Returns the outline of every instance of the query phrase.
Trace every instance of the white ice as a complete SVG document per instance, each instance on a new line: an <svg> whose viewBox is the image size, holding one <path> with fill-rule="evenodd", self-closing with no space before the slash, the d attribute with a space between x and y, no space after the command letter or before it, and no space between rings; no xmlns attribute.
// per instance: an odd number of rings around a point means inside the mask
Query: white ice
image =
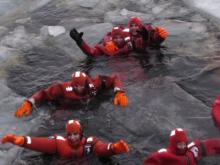
<svg viewBox="0 0 220 165"><path fill-rule="evenodd" d="M188 3L192 3L193 6L202 10L209 14L210 14L216 17L220 18L220 0L191 0L189 1L188 2Z"/></svg>
<svg viewBox="0 0 220 165"><path fill-rule="evenodd" d="M55 37L61 35L61 34L65 33L66 30L65 29L63 26L48 26L48 31L50 35Z"/></svg>

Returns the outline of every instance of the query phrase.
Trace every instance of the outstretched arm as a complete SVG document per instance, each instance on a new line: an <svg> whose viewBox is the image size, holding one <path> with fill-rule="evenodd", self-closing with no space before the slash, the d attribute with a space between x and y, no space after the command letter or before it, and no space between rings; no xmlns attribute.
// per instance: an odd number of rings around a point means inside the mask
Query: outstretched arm
<svg viewBox="0 0 220 165"><path fill-rule="evenodd" d="M32 105L37 105L37 106L44 102L47 102L55 100L58 98L63 97L63 92L62 85L60 84L54 84L45 89L43 89L37 92L30 97L29 96L28 101L32 103Z"/></svg>
<svg viewBox="0 0 220 165"><path fill-rule="evenodd" d="M201 142L204 144L205 151L205 154L208 156L212 156L218 154L220 154L220 138L215 138L211 139L208 139Z"/></svg>
<svg viewBox="0 0 220 165"><path fill-rule="evenodd" d="M113 143L106 143L100 140L97 140L93 147L93 151L94 155L102 157L108 157L114 155L125 153L127 153L129 150L127 143L122 140L121 140L117 142L112 144Z"/></svg>
<svg viewBox="0 0 220 165"><path fill-rule="evenodd" d="M37 106L44 102L52 101L60 97L63 97L63 93L62 86L61 84L54 84L45 89L41 90L37 92L33 95L24 101L22 105L16 110L15 115L15 116L19 118L21 117L30 115L32 111L33 106Z"/></svg>
<svg viewBox="0 0 220 165"><path fill-rule="evenodd" d="M188 145L189 150L187 151L191 152L195 160L198 160L202 158L202 157L209 156L213 156L219 154L220 154L220 138L214 138L212 139L207 139L202 141L198 140L193 141L193 142Z"/></svg>
<svg viewBox="0 0 220 165"><path fill-rule="evenodd" d="M6 143L8 142L18 146L30 149L36 151L44 153L53 154L57 153L56 140L54 139L39 137L35 137L23 136L19 136L12 134L6 134L2 139L2 143Z"/></svg>

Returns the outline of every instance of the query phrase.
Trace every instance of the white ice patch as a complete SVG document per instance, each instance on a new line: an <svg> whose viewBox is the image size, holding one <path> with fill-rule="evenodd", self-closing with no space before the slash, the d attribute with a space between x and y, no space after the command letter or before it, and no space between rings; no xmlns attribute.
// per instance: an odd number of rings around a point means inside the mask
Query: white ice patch
<svg viewBox="0 0 220 165"><path fill-rule="evenodd" d="M77 0L78 5L80 5L82 7L89 8L93 8L98 4L100 0Z"/></svg>
<svg viewBox="0 0 220 165"><path fill-rule="evenodd" d="M15 23L21 24L25 24L26 23L29 21L31 21L31 17L27 17L29 18L24 18L16 20Z"/></svg>
<svg viewBox="0 0 220 165"><path fill-rule="evenodd" d="M218 0L194 0L190 1L193 2L193 5L198 8L205 11L206 12L216 17L220 18L220 1Z"/></svg>
<svg viewBox="0 0 220 165"><path fill-rule="evenodd" d="M51 1L52 0L40 0L36 1L29 1L29 4L27 4L29 8L29 11L33 11L45 5Z"/></svg>
<svg viewBox="0 0 220 165"><path fill-rule="evenodd" d="M4 63L9 59L12 57L15 57L19 55L19 52L14 49L8 47L2 46L0 46L0 65Z"/></svg>
<svg viewBox="0 0 220 165"><path fill-rule="evenodd" d="M66 32L66 29L62 26L48 26L48 30L49 34L50 35L55 37L60 35Z"/></svg>
<svg viewBox="0 0 220 165"><path fill-rule="evenodd" d="M122 16L127 16L128 14L128 10L124 8L124 9L121 10L120 13Z"/></svg>
<svg viewBox="0 0 220 165"><path fill-rule="evenodd" d="M9 32L9 35L7 35L2 38L1 37L0 45L15 49L23 51L27 51L31 49L33 47L37 47L41 46L43 41L41 37L37 37L35 34L26 32L26 30L24 26L17 26L13 31Z"/></svg>

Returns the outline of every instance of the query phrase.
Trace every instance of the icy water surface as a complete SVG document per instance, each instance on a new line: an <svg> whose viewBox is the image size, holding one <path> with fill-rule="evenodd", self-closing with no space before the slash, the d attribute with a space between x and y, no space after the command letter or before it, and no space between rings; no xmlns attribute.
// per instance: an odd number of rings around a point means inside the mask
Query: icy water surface
<svg viewBox="0 0 220 165"><path fill-rule="evenodd" d="M0 136L10 132L24 135L41 136L49 136L55 134L64 134L64 125L67 120L73 118L80 119L84 127L84 135L94 135L109 141L115 141L119 139L125 139L128 143L131 151L127 154L116 156L108 160L101 160L92 157L88 160L82 160L82 162L94 165L103 164L137 165L142 163L144 158L151 152L155 151L167 145L170 130L177 126L187 129L190 139L203 139L211 137L219 137L219 131L215 128L210 115L211 104L219 92L220 79L219 32L218 27L207 18L181 1L119 1L92 1L86 2L78 0L74 1L67 0L63 1L55 0L54 2L42 1L33 8L23 11L6 24L2 24L0 30L1 39L0 44L0 64L1 68L0 77L1 94L0 109ZM59 81L68 81L72 73L77 70L83 70L90 75L118 73L121 77L130 103L127 108L114 107L112 103L113 95L112 90L108 91L86 103L81 104L65 109L49 105L41 106L38 112L34 112L29 118L17 119L13 116L16 109L21 103L24 98L29 96L39 89L47 87L51 83ZM73 41L68 37L68 32L73 26L84 32L84 37L91 45L99 42L103 35L118 23L125 23L132 14L140 17L146 22L151 22L155 25L165 26L169 33L169 37L160 50L150 49L144 55L132 54L127 57L115 57L111 58L103 57L92 59L86 58ZM74 164L74 160L62 161L58 160L56 156L51 156L9 145L0 144L0 164L34 164L39 165ZM220 158L204 158L199 164L203 165L208 164L214 165L219 163ZM3 23L11 17L2 16ZM52 31L50 29L62 29Z"/></svg>

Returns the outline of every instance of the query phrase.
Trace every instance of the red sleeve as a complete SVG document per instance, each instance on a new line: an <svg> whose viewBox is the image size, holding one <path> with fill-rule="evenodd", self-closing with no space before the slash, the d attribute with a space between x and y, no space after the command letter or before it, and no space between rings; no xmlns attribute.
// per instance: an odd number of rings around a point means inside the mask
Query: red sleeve
<svg viewBox="0 0 220 165"><path fill-rule="evenodd" d="M144 27L150 34L149 33L149 38L150 46L151 44L154 45L160 45L164 40L164 39L160 37L158 32L151 26L149 25L145 25Z"/></svg>
<svg viewBox="0 0 220 165"><path fill-rule="evenodd" d="M143 164L144 165L160 165L160 160L157 153L155 153L151 154L148 158L146 158Z"/></svg>
<svg viewBox="0 0 220 165"><path fill-rule="evenodd" d="M25 148L26 148L36 151L44 153L53 154L55 154L57 151L57 147L55 138L51 137L50 139L50 137L46 138L42 137L30 137L29 136L25 137L26 140L24 145L22 146Z"/></svg>
<svg viewBox="0 0 220 165"><path fill-rule="evenodd" d="M96 45L95 47L91 47L84 41L83 41L80 47L81 49L86 55L90 56L95 57L99 56L103 54L102 50L98 47L101 45Z"/></svg>
<svg viewBox="0 0 220 165"><path fill-rule="evenodd" d="M101 157L108 157L116 154L111 150L111 143L106 143L98 139L97 139L95 144L93 146L93 151L94 155Z"/></svg>
<svg viewBox="0 0 220 165"><path fill-rule="evenodd" d="M145 160L143 165L185 165L189 164L191 160L190 161L190 157L189 159L185 156L181 156L177 155L167 152L157 152L152 154Z"/></svg>
<svg viewBox="0 0 220 165"><path fill-rule="evenodd" d="M211 114L215 124L219 129L220 127L220 94L213 103L212 108Z"/></svg>
<svg viewBox="0 0 220 165"><path fill-rule="evenodd" d="M160 45L165 39L160 37L158 32L154 30L153 30L151 38L151 43L154 45Z"/></svg>
<svg viewBox="0 0 220 165"><path fill-rule="evenodd" d="M220 138L216 138L214 139L209 139L201 141L199 140L194 141L188 145L188 152L191 152L193 156L196 161L200 160L203 157L208 156L212 156L218 154L220 154Z"/></svg>
<svg viewBox="0 0 220 165"><path fill-rule="evenodd" d="M203 142L199 140L195 140L189 144L188 145L188 152L187 150L188 154L186 154L190 157L193 157L195 161L197 161L201 159L202 157L206 156L206 148ZM189 154L190 153L192 154Z"/></svg>
<svg viewBox="0 0 220 165"><path fill-rule="evenodd" d="M220 138L212 138L214 139L209 139L202 141L203 145L204 145L205 151L206 156L210 156L218 154L220 154Z"/></svg>
<svg viewBox="0 0 220 165"><path fill-rule="evenodd" d="M55 84L50 86L46 89L44 89L37 92L28 99L28 101L29 101L34 105L40 105L42 102L47 101L52 101L58 98L63 96L63 93L62 84Z"/></svg>
<svg viewBox="0 0 220 165"><path fill-rule="evenodd" d="M106 88L114 88L114 92L119 91L123 91L123 86L121 81L118 75L116 74L114 74L110 76L101 76L100 74L99 78L102 83L99 83Z"/></svg>

